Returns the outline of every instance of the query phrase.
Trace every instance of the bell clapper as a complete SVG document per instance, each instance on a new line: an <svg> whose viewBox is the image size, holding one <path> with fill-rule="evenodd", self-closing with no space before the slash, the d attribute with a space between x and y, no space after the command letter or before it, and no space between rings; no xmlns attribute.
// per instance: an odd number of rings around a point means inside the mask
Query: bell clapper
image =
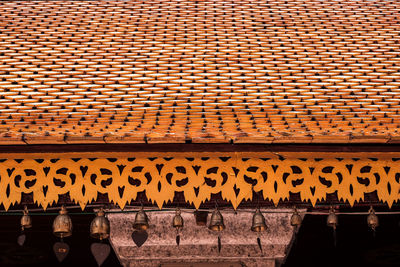
<svg viewBox="0 0 400 267"><path fill-rule="evenodd" d="M222 245L221 242L220 234L218 234L218 253L220 253Z"/></svg>
<svg viewBox="0 0 400 267"><path fill-rule="evenodd" d="M262 254L263 254L263 252L261 240L261 234L259 231L257 239L257 243Z"/></svg>
<svg viewBox="0 0 400 267"><path fill-rule="evenodd" d="M180 244L180 235L178 227L176 230L176 243L178 247Z"/></svg>
<svg viewBox="0 0 400 267"><path fill-rule="evenodd" d="M337 243L336 228L333 228L333 233L334 245L336 248Z"/></svg>

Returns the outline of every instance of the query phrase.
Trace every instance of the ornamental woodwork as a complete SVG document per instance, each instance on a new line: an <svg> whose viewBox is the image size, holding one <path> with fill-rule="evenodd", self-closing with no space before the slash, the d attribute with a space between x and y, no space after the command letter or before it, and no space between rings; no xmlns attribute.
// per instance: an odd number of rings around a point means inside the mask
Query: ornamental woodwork
<svg viewBox="0 0 400 267"><path fill-rule="evenodd" d="M7 210L11 204L20 202L22 193L33 193L34 201L44 208L57 202L60 194L69 193L71 199L82 207L97 199L98 193L107 194L110 201L117 204L122 208L131 201L136 199L138 192L144 191L148 199L155 203L160 208L167 202L173 200L175 192L183 192L186 201L198 208L202 202L209 200L212 194L221 193L222 198L230 201L233 207L237 208L241 201L251 199L253 190L257 192L261 191L264 198L272 200L277 206L280 200L287 199L290 193L300 193L302 201L309 201L314 205L317 200L324 200L327 194L336 192L339 200L348 201L351 206L357 201L363 200L365 193L376 191L378 198L390 206L399 199L400 171L400 153L296 153L292 152L278 153L251 153L235 152L213 153L204 152L190 153L158 153L154 152L122 153L90 153L0 154L0 202Z"/></svg>

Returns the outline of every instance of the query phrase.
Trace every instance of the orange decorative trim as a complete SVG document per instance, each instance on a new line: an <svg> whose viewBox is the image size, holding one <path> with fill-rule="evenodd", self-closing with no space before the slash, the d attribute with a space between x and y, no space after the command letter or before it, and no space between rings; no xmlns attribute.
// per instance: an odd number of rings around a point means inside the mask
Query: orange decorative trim
<svg viewBox="0 0 400 267"><path fill-rule="evenodd" d="M357 201L363 200L365 193L377 191L378 198L390 206L399 199L400 179L400 153L296 153L292 152L278 153L231 152L217 153L202 152L188 153L141 152L137 153L62 153L0 154L0 202L7 210L11 204L20 202L22 193L33 193L34 201L44 208L57 202L60 194L69 193L70 197L83 208L89 203L97 199L98 193L107 193L110 200L122 208L137 197L138 192L145 191L146 196L161 208L164 203L173 200L175 191L183 191L186 200L197 208L213 194L221 192L222 197L232 203L233 207L237 208L241 201L252 198L252 191L262 191L264 198L272 200L277 205L280 200L289 198L289 193L300 193L301 199L315 204L317 200L325 200L326 194L336 192L340 200L347 201L352 205Z"/></svg>

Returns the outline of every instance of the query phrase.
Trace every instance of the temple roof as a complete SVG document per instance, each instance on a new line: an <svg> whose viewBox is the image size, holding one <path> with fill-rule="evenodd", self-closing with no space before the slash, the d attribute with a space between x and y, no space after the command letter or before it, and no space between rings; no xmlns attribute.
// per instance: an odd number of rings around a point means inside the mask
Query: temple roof
<svg viewBox="0 0 400 267"><path fill-rule="evenodd" d="M394 142L399 139L400 113L400 1L302 0L166 0L112 1L0 1L0 144L38 143L157 142L163 143L186 142L210 143L214 142L254 143L317 142Z"/></svg>

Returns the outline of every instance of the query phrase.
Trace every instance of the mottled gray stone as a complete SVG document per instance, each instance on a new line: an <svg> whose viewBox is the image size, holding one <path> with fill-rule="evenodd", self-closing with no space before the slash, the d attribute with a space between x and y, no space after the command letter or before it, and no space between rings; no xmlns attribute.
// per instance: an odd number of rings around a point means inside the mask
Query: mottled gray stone
<svg viewBox="0 0 400 267"><path fill-rule="evenodd" d="M250 231L253 213L249 211L238 211L236 215L232 210L222 211L226 228L223 232L216 233L203 226L196 226L194 215L192 211L181 211L184 219L184 227L180 234L180 246L176 246L176 231L172 226L172 219L175 214L175 211L148 212L150 227L148 231L148 239L143 246L139 248L134 244L131 236L133 231L132 224L136 213L107 213L111 224L111 230L110 241L121 263L125 266L159 266L165 263L232 262L239 262L247 266L275 266L275 260L283 261L286 256L294 235L294 230L290 223L291 210L284 209L263 210L268 230L260 234ZM217 240L219 234L222 245L221 253L218 253ZM256 240L260 236L263 249L261 253Z"/></svg>

